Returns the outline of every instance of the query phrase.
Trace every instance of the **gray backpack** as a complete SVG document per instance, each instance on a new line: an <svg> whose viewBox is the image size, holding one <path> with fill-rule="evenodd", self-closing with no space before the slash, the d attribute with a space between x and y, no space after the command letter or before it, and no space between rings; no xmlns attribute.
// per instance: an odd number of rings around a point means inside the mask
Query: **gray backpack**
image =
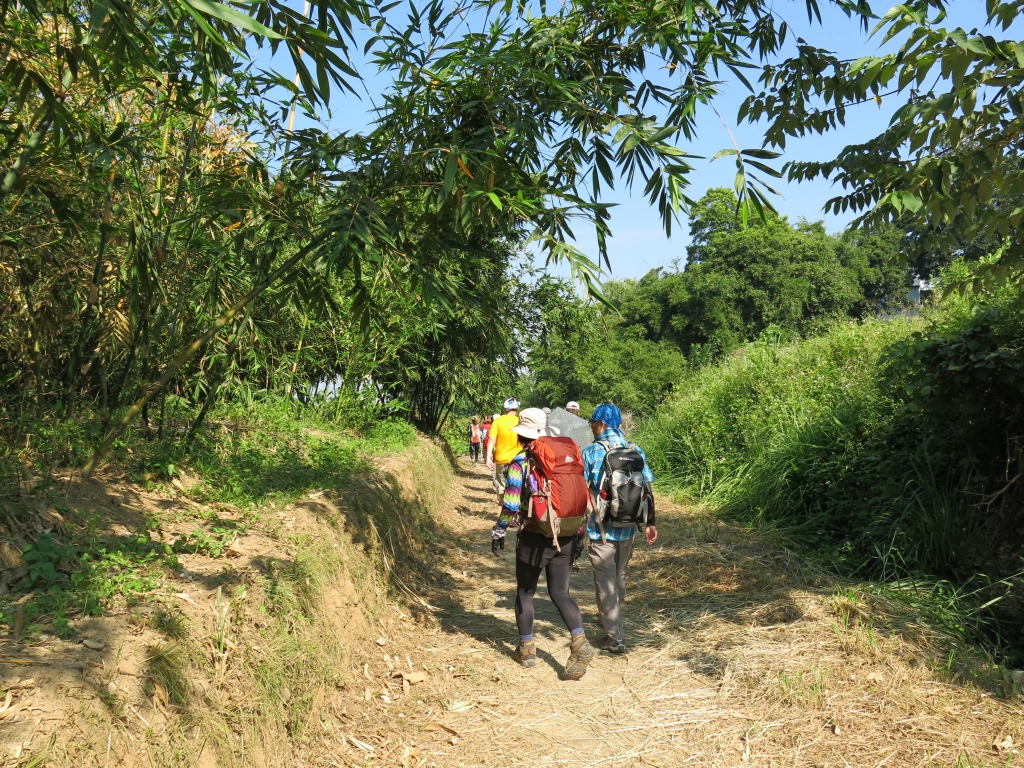
<svg viewBox="0 0 1024 768"><path fill-rule="evenodd" d="M602 541L606 541L605 528L643 528L646 524L652 491L643 473L645 460L635 444L631 443L621 447L613 447L602 440L606 453L602 467L598 493L596 519L602 535Z"/></svg>

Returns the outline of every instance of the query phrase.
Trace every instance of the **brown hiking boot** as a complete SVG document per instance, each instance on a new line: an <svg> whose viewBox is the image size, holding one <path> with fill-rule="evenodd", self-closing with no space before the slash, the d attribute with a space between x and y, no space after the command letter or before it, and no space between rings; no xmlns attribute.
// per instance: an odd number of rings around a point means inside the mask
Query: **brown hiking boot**
<svg viewBox="0 0 1024 768"><path fill-rule="evenodd" d="M513 657L515 661L524 667L529 668L536 666L537 662L537 658L535 644L532 640L528 642L520 642L515 651Z"/></svg>
<svg viewBox="0 0 1024 768"><path fill-rule="evenodd" d="M570 655L561 676L561 680L579 680L584 676L587 667L595 657L596 653L594 649L587 640L585 634L578 634L572 641L570 647Z"/></svg>
<svg viewBox="0 0 1024 768"><path fill-rule="evenodd" d="M613 638L609 636L605 636L599 645L600 650L617 655L623 654L625 650L624 642Z"/></svg>

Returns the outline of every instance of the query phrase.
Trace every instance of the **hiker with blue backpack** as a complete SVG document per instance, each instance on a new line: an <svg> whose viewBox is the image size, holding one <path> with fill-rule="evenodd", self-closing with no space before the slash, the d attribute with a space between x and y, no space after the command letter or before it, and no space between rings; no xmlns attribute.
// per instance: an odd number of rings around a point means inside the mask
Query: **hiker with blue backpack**
<svg viewBox="0 0 1024 768"><path fill-rule="evenodd" d="M625 653L623 606L626 592L626 572L633 550L634 537L638 530L643 530L648 546L653 545L658 537L655 521L654 497L651 487L653 477L642 449L627 440L621 429L622 420L621 411L615 405L603 403L594 410L590 422L595 441L581 451L585 478L592 496L591 514L587 517L587 532L590 543L589 557L593 567L597 606L605 635L598 647L613 654Z"/></svg>
<svg viewBox="0 0 1024 768"><path fill-rule="evenodd" d="M517 590L515 613L520 641L514 654L515 661L528 669L536 666L537 658L533 631L534 619L534 600L541 572L545 573L548 593L570 633L570 655L560 676L564 680L580 680L596 652L586 639L580 609L569 593L569 583L572 570L575 532L586 518L590 497L584 477L582 459L578 445L571 438L546 435L546 414L536 407L521 410L518 425L512 428L519 438L519 451L508 464L500 517L492 529L492 553L496 556L503 551L508 530L516 528L516 574Z"/></svg>

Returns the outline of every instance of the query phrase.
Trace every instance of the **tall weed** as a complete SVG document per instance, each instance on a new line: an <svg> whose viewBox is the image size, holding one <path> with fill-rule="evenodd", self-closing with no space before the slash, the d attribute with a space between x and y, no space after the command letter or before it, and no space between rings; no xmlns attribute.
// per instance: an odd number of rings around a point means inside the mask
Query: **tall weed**
<svg viewBox="0 0 1024 768"><path fill-rule="evenodd" d="M1024 496L1024 392L1024 292L1020 286L1009 286L987 297L951 300L917 318L896 318L835 327L824 336L785 345L769 334L718 364L692 372L675 387L675 394L641 428L638 439L645 447L662 485L735 519L777 529L791 541L843 573L900 585L914 584L914 595L943 595L948 605L936 614L955 616L998 644L1018 643L1024 624L1024 529L1018 524Z"/></svg>

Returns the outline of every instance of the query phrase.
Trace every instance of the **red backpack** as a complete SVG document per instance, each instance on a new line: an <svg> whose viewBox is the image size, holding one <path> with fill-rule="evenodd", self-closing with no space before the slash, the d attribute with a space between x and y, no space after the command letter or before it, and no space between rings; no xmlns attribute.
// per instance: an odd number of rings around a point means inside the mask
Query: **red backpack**
<svg viewBox="0 0 1024 768"><path fill-rule="evenodd" d="M557 540L559 536L572 536L585 521L590 495L584 476L582 460L578 444L570 437L539 437L531 443L527 450L529 461L529 470L524 488L537 487L531 494L528 503L527 520L535 525L546 535L551 535L554 546L561 551Z"/></svg>

